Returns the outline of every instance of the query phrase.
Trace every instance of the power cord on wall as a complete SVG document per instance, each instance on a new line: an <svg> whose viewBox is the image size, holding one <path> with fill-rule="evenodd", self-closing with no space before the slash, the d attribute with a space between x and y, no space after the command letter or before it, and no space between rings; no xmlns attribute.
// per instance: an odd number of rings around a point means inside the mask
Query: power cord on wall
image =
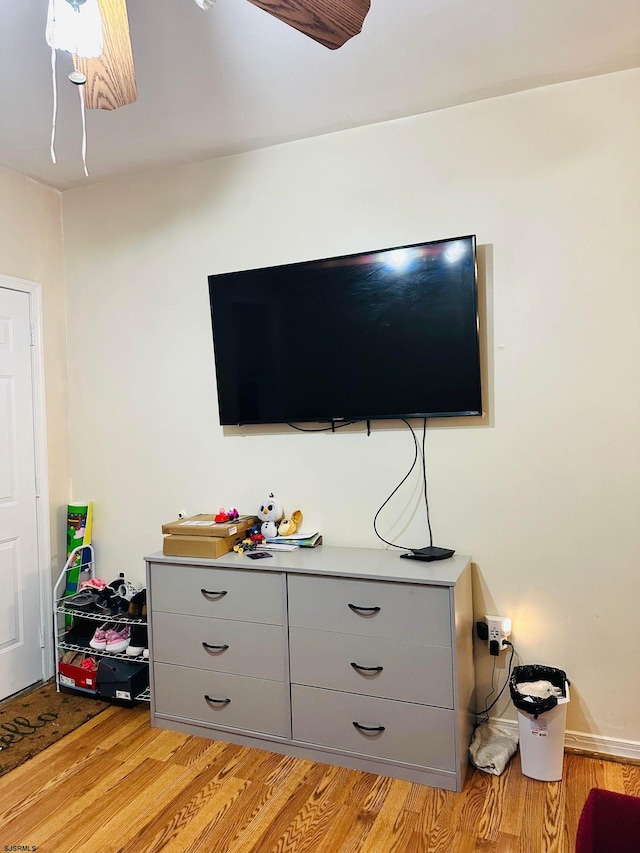
<svg viewBox="0 0 640 853"><path fill-rule="evenodd" d="M414 430L410 423L407 419L401 418L402 422L407 426L411 433L414 444L414 457L410 467L406 474L381 505L374 516L373 525L374 532L379 539L386 544L396 548L400 548L404 550L413 550L407 546L396 544L385 539L379 532L377 528L377 519L384 508L407 480L415 468L420 450L417 438ZM429 535L429 545L433 547L433 539L430 518L430 513L428 497L428 487L425 448L426 439L427 419L423 417L422 442L422 463L423 497L425 505L426 516Z"/></svg>
<svg viewBox="0 0 640 853"><path fill-rule="evenodd" d="M485 706L482 710L475 712L475 716L480 718L478 724L483 723L488 721L490 712L500 699L509 682L511 676L513 665L513 660L515 652L515 646L509 641L505 639L504 643L512 648L509 660L508 669L504 684L495 698L490 705L487 705L489 699L495 690L494 682L496 658L494 656L491 683L491 689L485 699Z"/></svg>
<svg viewBox="0 0 640 853"><path fill-rule="evenodd" d="M414 444L414 456L410 468L398 484L384 501L375 514L373 521L374 534L383 542L392 547L404 550L413 550L407 546L399 545L384 538L380 533L377 526L378 517L384 508L407 480L415 468L420 450L415 431L407 419L399 419L405 424L411 433ZM429 538L429 545L433 547L433 537L430 516L430 512L428 496L428 486L425 448L426 442L427 418L423 418L421 456L422 454L422 468L423 494ZM290 428L303 432L334 432L338 429L363 422L357 419L339 423L333 422L329 426L309 428L298 426L292 423L287 424ZM367 434L370 435L370 423L367 419Z"/></svg>

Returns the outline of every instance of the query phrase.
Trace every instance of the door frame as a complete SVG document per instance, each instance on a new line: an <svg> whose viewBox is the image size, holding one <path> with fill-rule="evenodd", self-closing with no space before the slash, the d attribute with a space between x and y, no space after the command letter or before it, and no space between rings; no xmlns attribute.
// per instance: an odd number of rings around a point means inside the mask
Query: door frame
<svg viewBox="0 0 640 853"><path fill-rule="evenodd" d="M31 361L32 373L32 391L34 422L34 443L36 487L37 553L40 596L40 644L42 648L42 679L46 680L54 675L53 612L52 590L53 580L51 549L49 491L44 374L44 360L42 310L42 289L40 283L0 274L0 288L28 293L29 298L30 320L32 332Z"/></svg>

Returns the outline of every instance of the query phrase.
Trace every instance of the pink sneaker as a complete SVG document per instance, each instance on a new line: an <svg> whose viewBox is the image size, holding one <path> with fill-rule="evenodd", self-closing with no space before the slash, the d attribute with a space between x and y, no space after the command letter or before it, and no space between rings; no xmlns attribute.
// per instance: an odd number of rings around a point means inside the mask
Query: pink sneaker
<svg viewBox="0 0 640 853"><path fill-rule="evenodd" d="M99 590L104 589L107 585L105 581L97 578L93 578L79 582L79 588L80 590L88 588L91 588Z"/></svg>
<svg viewBox="0 0 640 853"><path fill-rule="evenodd" d="M120 653L125 651L129 645L130 641L130 629L127 625L120 628L115 628L107 632L106 639L105 652Z"/></svg>
<svg viewBox="0 0 640 853"><path fill-rule="evenodd" d="M108 623L106 623L96 629L92 638L89 642L90 647L96 650L101 651L105 649L107 641L107 636L112 626Z"/></svg>

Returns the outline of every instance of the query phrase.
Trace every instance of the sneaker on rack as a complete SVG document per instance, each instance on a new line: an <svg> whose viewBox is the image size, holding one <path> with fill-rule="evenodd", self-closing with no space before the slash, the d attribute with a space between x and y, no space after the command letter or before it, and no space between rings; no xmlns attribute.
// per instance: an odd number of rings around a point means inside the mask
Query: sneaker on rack
<svg viewBox="0 0 640 853"><path fill-rule="evenodd" d="M98 590L104 589L107 585L105 581L97 578L89 578L91 579L84 580L79 583L79 589L82 590L88 588L92 588Z"/></svg>
<svg viewBox="0 0 640 853"><path fill-rule="evenodd" d="M96 650L101 651L105 649L107 641L108 634L114 626L108 623L106 623L96 629L92 638L89 642L90 647Z"/></svg>
<svg viewBox="0 0 640 853"><path fill-rule="evenodd" d="M68 609L91 613L96 612L100 609L99 604L99 600L100 592L91 588L87 588L63 599L63 606Z"/></svg>
<svg viewBox="0 0 640 853"><path fill-rule="evenodd" d="M130 643L126 651L127 656L135 657L142 656L145 650L148 646L148 641L147 628L143 626L135 626L131 632Z"/></svg>
<svg viewBox="0 0 640 853"><path fill-rule="evenodd" d="M125 580L120 585L117 590L117 594L128 602L142 589L142 585L138 583Z"/></svg>
<svg viewBox="0 0 640 853"><path fill-rule="evenodd" d="M128 609L127 611L130 616L139 617L146 617L146 589L142 588L129 600Z"/></svg>
<svg viewBox="0 0 640 853"><path fill-rule="evenodd" d="M124 600L130 601L136 593L142 589L142 584L131 582L125 578L124 573L121 573L115 580L108 584L108 587Z"/></svg>
<svg viewBox="0 0 640 853"><path fill-rule="evenodd" d="M116 616L127 611L129 602L122 598L110 587L106 587L98 592L96 601L98 610L109 615Z"/></svg>
<svg viewBox="0 0 640 853"><path fill-rule="evenodd" d="M127 649L130 643L130 628L127 626L116 627L107 632L105 648L105 652L110 653L122 653Z"/></svg>

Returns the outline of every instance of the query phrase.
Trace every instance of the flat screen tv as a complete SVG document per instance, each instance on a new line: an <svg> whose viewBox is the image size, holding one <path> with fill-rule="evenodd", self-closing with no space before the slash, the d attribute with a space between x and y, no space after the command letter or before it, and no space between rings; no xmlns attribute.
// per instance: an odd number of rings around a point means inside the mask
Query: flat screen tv
<svg viewBox="0 0 640 853"><path fill-rule="evenodd" d="M477 303L475 236L462 237L285 265L213 275L208 279L213 333L220 421L224 425L351 421L380 419L469 416L482 414Z"/></svg>

